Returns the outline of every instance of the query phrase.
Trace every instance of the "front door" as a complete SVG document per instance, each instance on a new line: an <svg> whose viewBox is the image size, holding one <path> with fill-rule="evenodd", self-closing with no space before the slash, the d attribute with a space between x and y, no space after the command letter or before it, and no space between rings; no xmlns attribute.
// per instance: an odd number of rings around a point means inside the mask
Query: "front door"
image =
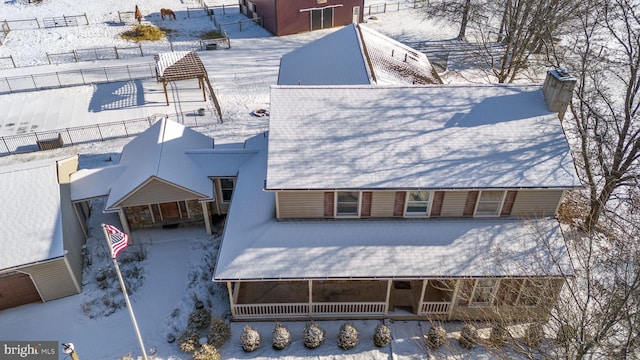
<svg viewBox="0 0 640 360"><path fill-rule="evenodd" d="M354 6L352 15L353 13L352 23L356 23L355 24L359 23L360 13L360 6Z"/></svg>
<svg viewBox="0 0 640 360"><path fill-rule="evenodd" d="M160 206L161 213L164 220L173 219L179 219L180 217L180 213L177 202L171 202L167 203L161 203Z"/></svg>

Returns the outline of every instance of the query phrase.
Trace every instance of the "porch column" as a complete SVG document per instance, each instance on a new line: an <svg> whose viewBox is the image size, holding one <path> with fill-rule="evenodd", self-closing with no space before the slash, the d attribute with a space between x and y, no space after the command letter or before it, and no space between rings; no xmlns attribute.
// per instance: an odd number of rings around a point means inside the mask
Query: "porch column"
<svg viewBox="0 0 640 360"><path fill-rule="evenodd" d="M236 314L235 303L235 299L233 293L232 283L231 282L227 282L227 286L230 304L230 308L232 316L232 318L235 318Z"/></svg>
<svg viewBox="0 0 640 360"><path fill-rule="evenodd" d="M309 315L311 315L313 311L312 292L312 280L308 280L308 311Z"/></svg>
<svg viewBox="0 0 640 360"><path fill-rule="evenodd" d="M453 309L456 305L460 284L460 279L455 279L455 284L454 291L452 295L451 306L449 307L449 311L447 315L447 320L451 320Z"/></svg>
<svg viewBox="0 0 640 360"><path fill-rule="evenodd" d="M419 307L417 313L420 314L421 314L423 306L425 291L426 291L426 287L428 280L424 279L423 278L422 287L422 288L418 304Z"/></svg>
<svg viewBox="0 0 640 360"><path fill-rule="evenodd" d="M390 295L392 283L392 279L389 279L387 282L387 288L385 304L385 315L388 315L390 306Z"/></svg>
<svg viewBox="0 0 640 360"><path fill-rule="evenodd" d="M205 224L206 232L209 236L210 235L212 234L212 230L211 226L210 217L208 211L208 207L206 202L201 202L201 206L202 206Z"/></svg>
<svg viewBox="0 0 640 360"><path fill-rule="evenodd" d="M131 231L129 226L128 221L125 214L123 209L119 209L118 211L118 215L122 226L123 228L123 232L127 233L127 234L131 235Z"/></svg>

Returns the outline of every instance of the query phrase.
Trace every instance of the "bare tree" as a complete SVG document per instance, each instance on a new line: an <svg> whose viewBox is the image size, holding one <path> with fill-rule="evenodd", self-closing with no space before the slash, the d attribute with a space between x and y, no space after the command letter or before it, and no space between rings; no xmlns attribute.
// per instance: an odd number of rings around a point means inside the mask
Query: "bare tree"
<svg viewBox="0 0 640 360"><path fill-rule="evenodd" d="M437 0L429 3L428 7L425 8L426 13L431 16L438 16L443 17L453 22L460 22L460 27L457 39L460 40L464 40L469 22L472 21L478 17L482 17L485 10L485 0Z"/></svg>
<svg viewBox="0 0 640 360"><path fill-rule="evenodd" d="M589 211L584 221L584 229L591 231L596 226L608 203L621 189L629 187L637 190L639 183L638 162L640 155L640 119L638 118L640 81L640 8L637 2L622 0L612 0L597 5L597 7L588 8L582 13L581 36L576 38L573 44L580 58L574 67L577 74L576 99L570 106L572 115L571 131L579 143L578 159L589 191Z"/></svg>
<svg viewBox="0 0 640 360"><path fill-rule="evenodd" d="M531 54L544 52L550 50L561 26L574 19L574 12L579 1L573 0L541 0L503 0L495 3L491 18L500 18L500 24L498 29L496 42L492 42L493 24L487 24L485 28L481 29L482 43L489 68L499 83L512 83L520 73L529 66L529 61Z"/></svg>

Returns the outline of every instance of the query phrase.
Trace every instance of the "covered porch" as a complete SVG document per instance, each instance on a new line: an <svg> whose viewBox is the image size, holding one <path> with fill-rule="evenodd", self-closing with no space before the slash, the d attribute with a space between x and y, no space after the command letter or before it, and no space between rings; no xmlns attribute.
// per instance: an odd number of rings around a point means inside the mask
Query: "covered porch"
<svg viewBox="0 0 640 360"><path fill-rule="evenodd" d="M450 317L457 284L456 280L432 279L400 280L391 279L373 279L369 280L312 280L245 282L227 282L233 320L303 319L314 318L322 319L341 318L421 318L428 317L445 320Z"/></svg>

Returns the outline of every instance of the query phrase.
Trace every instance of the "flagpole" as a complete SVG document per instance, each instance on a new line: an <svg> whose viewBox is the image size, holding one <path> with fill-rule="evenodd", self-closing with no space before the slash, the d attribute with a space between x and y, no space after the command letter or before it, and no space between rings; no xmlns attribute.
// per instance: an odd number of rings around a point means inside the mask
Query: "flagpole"
<svg viewBox="0 0 640 360"><path fill-rule="evenodd" d="M148 360L144 345L137 323L130 301L128 295L125 284L118 265L117 259L113 256L111 256L117 273L121 287L128 310L134 327L143 356L144 360ZM113 252L109 235L103 223L103 229L108 245L111 255L113 254Z"/></svg>

